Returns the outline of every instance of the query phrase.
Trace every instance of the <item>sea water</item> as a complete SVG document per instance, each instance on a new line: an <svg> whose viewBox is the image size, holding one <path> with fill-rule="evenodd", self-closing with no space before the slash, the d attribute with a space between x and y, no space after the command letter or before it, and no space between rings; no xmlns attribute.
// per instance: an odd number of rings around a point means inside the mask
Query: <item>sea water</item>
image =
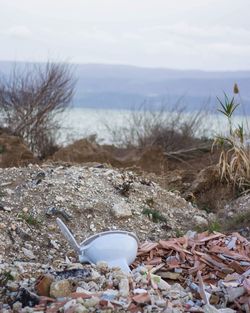
<svg viewBox="0 0 250 313"><path fill-rule="evenodd" d="M96 134L99 142L108 143L112 143L112 136L108 128L112 129L127 126L125 125L131 117L131 110L100 109L83 108L72 108L67 110L58 117L62 127L59 134L58 141L62 144L67 144L75 140L87 137L91 135ZM226 118L221 114L214 114L207 112L201 112L202 118L198 131L200 132L196 135L211 137L220 134L224 134L228 128ZM245 127L250 126L250 116L235 116L232 123L236 126L239 124L243 123ZM191 113L182 113L182 118L189 120L197 113L193 112ZM175 114L166 112L162 114Z"/></svg>

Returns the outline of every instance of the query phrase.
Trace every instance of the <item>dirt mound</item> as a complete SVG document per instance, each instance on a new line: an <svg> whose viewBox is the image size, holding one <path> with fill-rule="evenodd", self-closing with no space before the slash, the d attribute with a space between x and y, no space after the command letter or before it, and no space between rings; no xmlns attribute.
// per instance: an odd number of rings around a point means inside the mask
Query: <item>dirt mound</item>
<svg viewBox="0 0 250 313"><path fill-rule="evenodd" d="M218 213L219 218L223 221L224 221L224 225L225 229L229 230L240 231L245 237L250 238L250 194L248 193L249 194L244 194L239 197L238 198L231 201L228 201L226 205L223 207L221 209Z"/></svg>
<svg viewBox="0 0 250 313"><path fill-rule="evenodd" d="M0 171L1 190L0 225L0 259L33 259L47 262L51 258L65 254L67 249L56 224L56 216L61 217L76 235L78 242L95 233L111 229L122 229L135 232L141 240L149 239L154 240L180 234L193 227L198 223L206 225L208 217L205 211L200 211L182 198L173 193L165 191L159 186L143 177L136 175L132 172L120 171L110 168L103 168L76 166L60 166L44 165L40 167L36 165L25 168L11 168ZM27 248L32 254L27 253Z"/></svg>
<svg viewBox="0 0 250 313"><path fill-rule="evenodd" d="M5 168L5 167L18 166L22 166L27 164L36 162L37 161L34 157L32 153L28 148L23 142L21 138L4 133L0 133L0 167Z"/></svg>
<svg viewBox="0 0 250 313"><path fill-rule="evenodd" d="M100 145L93 141L86 139L82 139L56 152L53 157L54 161L62 161L79 163L88 162L95 162L106 163L119 168L124 168L131 169L139 174L144 173L151 173L154 178L164 189L179 191L182 196L188 201L190 201L200 208L210 212L217 212L229 202L236 197L233 187L221 182L217 165L219 157L220 151L216 150L212 152L208 142L206 146L166 153L159 147L150 147L142 149L136 148L120 148L110 145Z"/></svg>
<svg viewBox="0 0 250 313"><path fill-rule="evenodd" d="M78 163L94 162L107 163L111 164L114 166L119 166L120 162L108 151L102 146L94 142L92 142L87 139L80 139L67 146L60 149L52 156L53 161L58 161Z"/></svg>

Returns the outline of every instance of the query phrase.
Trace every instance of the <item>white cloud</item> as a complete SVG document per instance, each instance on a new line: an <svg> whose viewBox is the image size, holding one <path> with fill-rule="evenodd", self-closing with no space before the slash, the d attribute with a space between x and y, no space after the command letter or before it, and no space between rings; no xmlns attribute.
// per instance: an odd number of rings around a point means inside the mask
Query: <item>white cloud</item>
<svg viewBox="0 0 250 313"><path fill-rule="evenodd" d="M11 27L0 32L6 36L8 36L21 39L27 39L31 37L32 36L32 32L31 31L27 26L21 25L18 25Z"/></svg>
<svg viewBox="0 0 250 313"><path fill-rule="evenodd" d="M250 42L250 24L248 9L248 0L238 0L236 4L235 0L189 0L90 0L22 0L0 0L1 4L0 19L0 30L1 40L0 59L9 58L14 50L16 59L35 60L45 60L48 56L53 55L79 62L90 62L123 63L146 66L155 66L210 69L245 69L250 68L249 48ZM13 40L18 38L27 40Z"/></svg>

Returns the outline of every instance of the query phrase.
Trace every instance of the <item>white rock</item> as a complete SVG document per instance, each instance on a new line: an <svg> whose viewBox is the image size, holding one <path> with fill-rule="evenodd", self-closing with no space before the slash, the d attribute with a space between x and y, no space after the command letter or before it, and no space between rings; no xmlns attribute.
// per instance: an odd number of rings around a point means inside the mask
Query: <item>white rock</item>
<svg viewBox="0 0 250 313"><path fill-rule="evenodd" d="M94 232L96 231L95 225L92 223L90 225L90 230Z"/></svg>
<svg viewBox="0 0 250 313"><path fill-rule="evenodd" d="M195 215L193 219L195 224L199 226L208 226L208 222L207 219L201 216L197 215Z"/></svg>
<svg viewBox="0 0 250 313"><path fill-rule="evenodd" d="M119 284L119 292L121 296L122 297L126 297L124 298L128 297L129 293L129 282L127 278L123 278L123 280L122 278Z"/></svg>
<svg viewBox="0 0 250 313"><path fill-rule="evenodd" d="M69 301L64 305L63 309L64 307L64 311L65 311L72 307L76 305L76 301L77 300L73 299Z"/></svg>
<svg viewBox="0 0 250 313"><path fill-rule="evenodd" d="M169 290L171 287L165 280L161 279L160 280L157 284L159 289L162 290Z"/></svg>
<svg viewBox="0 0 250 313"><path fill-rule="evenodd" d="M147 289L137 288L133 290L133 293L136 294L142 294L147 293L147 290L145 290Z"/></svg>
<svg viewBox="0 0 250 313"><path fill-rule="evenodd" d="M29 258L30 259L35 259L36 258L32 251L23 247L22 250L25 256Z"/></svg>
<svg viewBox="0 0 250 313"><path fill-rule="evenodd" d="M82 305L83 304L78 303L74 308L74 313L87 313L90 311Z"/></svg>
<svg viewBox="0 0 250 313"><path fill-rule="evenodd" d="M93 270L92 269L91 276L91 280L95 281L99 279L101 276L97 271Z"/></svg>
<svg viewBox="0 0 250 313"><path fill-rule="evenodd" d="M204 313L219 313L219 311L213 306L209 304L205 304L207 305L203 306L203 309Z"/></svg>
<svg viewBox="0 0 250 313"><path fill-rule="evenodd" d="M51 245L57 250L61 249L60 248L58 244L55 240L50 240Z"/></svg>
<svg viewBox="0 0 250 313"><path fill-rule="evenodd" d="M4 211L11 212L12 210L12 208L4 206L4 208L3 206Z"/></svg>
<svg viewBox="0 0 250 313"><path fill-rule="evenodd" d="M100 300L98 297L93 297L89 299L87 299L84 301L84 305L87 307L96 307L97 303L98 305Z"/></svg>
<svg viewBox="0 0 250 313"><path fill-rule="evenodd" d="M229 302L234 302L234 300L242 296L245 292L245 288L243 287L239 287L235 288L227 288L228 298Z"/></svg>
<svg viewBox="0 0 250 313"><path fill-rule="evenodd" d="M124 201L120 201L119 203L115 203L111 209L112 214L117 218L123 218L132 216L132 212L130 206Z"/></svg>
<svg viewBox="0 0 250 313"><path fill-rule="evenodd" d="M63 297L69 296L72 290L72 286L69 280L64 279L59 281L53 282L52 283L50 287L50 296L54 298Z"/></svg>
<svg viewBox="0 0 250 313"><path fill-rule="evenodd" d="M76 292L79 293L85 293L90 295L93 294L89 291L81 287L77 287Z"/></svg>

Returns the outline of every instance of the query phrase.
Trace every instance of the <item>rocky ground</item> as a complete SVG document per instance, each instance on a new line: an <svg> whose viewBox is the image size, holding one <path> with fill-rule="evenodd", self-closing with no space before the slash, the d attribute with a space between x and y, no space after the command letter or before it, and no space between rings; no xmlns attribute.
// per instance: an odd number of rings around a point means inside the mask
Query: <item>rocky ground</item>
<svg viewBox="0 0 250 313"><path fill-rule="evenodd" d="M0 219L0 258L7 260L17 259L22 260L34 260L46 262L59 256L64 256L68 249L56 224L56 217L61 217L75 235L79 242L91 235L101 231L116 229L122 229L135 232L141 241L163 239L180 234L197 225L206 226L209 219L215 217L194 207L188 202L174 193L166 191L153 182L132 172L122 171L97 164L93 166L47 165L32 165L21 168L9 168L0 170L0 188L1 196Z"/></svg>
<svg viewBox="0 0 250 313"><path fill-rule="evenodd" d="M26 167L0 169L0 193L1 197L0 216L0 309L5 312L101 312L237 312L227 307L226 302L217 297L217 309L206 300L206 286L202 283L187 284L188 279L183 276L189 266L196 266L195 259L188 257L189 252L184 248L190 245L190 249L194 249L193 238L188 245L188 237L179 241L171 241L170 237L178 237L197 226L205 228L214 220L215 216L194 207L176 193L167 191L146 177L137 175L130 171L119 170L98 163L81 166L48 164L40 165L30 165ZM135 232L142 244L131 274L124 274L118 269L109 269L105 263L94 265L80 265L77 257L60 233L56 223L56 217L60 217L71 230L79 242L89 236L102 231L114 229L121 229ZM248 279L239 277L229 278L229 287L234 285L235 289L230 298L237 299L248 291ZM236 251L249 248L249 244L238 235L234 235L228 242L233 241ZM241 256L245 267L237 263L237 275L241 275L243 270L248 276L248 256ZM154 242L160 239L169 239L158 246L154 243L145 246L144 241ZM196 245L202 247L207 239L198 236ZM220 240L225 245L224 235L216 235ZM207 252L208 244L203 249L197 254ZM218 291L223 295L223 288L218 286ZM174 271L172 262L178 262ZM243 302L241 309L247 307L247 303ZM183 253L187 253L187 260L183 259ZM203 278L207 277L202 266ZM232 266L225 263L224 268ZM236 252L236 260L240 257Z"/></svg>
<svg viewBox="0 0 250 313"><path fill-rule="evenodd" d="M250 292L250 283L249 224L250 208L249 195L244 195L235 200L231 201L235 197L231 189L221 183L215 166L210 164L206 156L199 162L192 160L189 167L185 164L174 165L165 159L161 151L148 151L135 157L133 152L129 162L121 158L118 151L114 162L120 167L127 166L133 168L132 164L136 164L135 171L131 170L117 169L99 162L111 161L106 148L97 162L79 164L63 163L60 155L52 161L42 164L30 164L24 167L9 167L0 169L0 312L73 312L163 312L167 313L190 312L220 313L243 312L250 312L249 296ZM80 265L77 256L62 236L56 223L57 216L61 218L80 242L92 235L102 231L119 229L135 232L141 243L137 259L133 265L131 274L124 274L118 268L109 269L105 263L94 265ZM25 152L23 160L18 154L14 160L10 158L15 145L9 147L5 145L0 161L2 167L38 162ZM214 232L210 238L209 233L197 234L191 230L204 231L218 231L218 223L223 226L227 224L228 236ZM89 155L82 160L83 153L73 153L82 161L93 161L97 152L88 146ZM68 160L69 151L63 151L64 162ZM155 155L160 162L155 164ZM86 151L86 141L83 145ZM222 247L216 250L216 246Z"/></svg>

